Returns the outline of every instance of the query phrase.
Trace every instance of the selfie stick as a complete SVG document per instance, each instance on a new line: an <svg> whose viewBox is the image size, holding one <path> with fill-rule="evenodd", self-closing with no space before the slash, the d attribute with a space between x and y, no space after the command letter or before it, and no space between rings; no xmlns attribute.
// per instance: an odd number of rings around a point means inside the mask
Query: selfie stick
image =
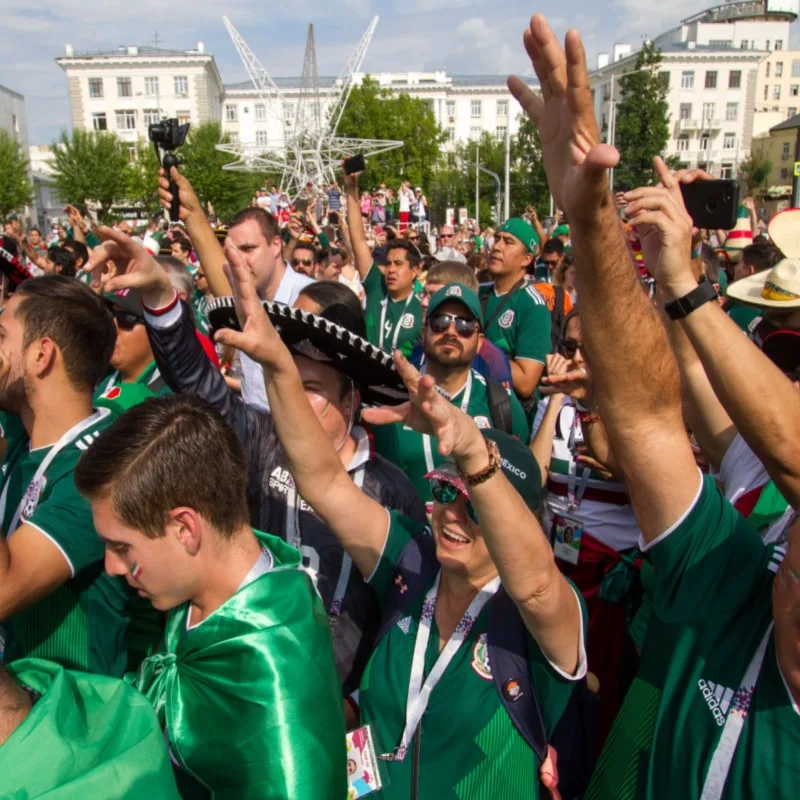
<svg viewBox="0 0 800 800"><path fill-rule="evenodd" d="M178 222L180 218L179 214L180 202L178 187L176 183L171 176L171 171L172 167L178 167L180 161L173 152L167 152L163 158L162 165L169 180L169 191L173 198L170 207L169 215L172 222Z"/></svg>

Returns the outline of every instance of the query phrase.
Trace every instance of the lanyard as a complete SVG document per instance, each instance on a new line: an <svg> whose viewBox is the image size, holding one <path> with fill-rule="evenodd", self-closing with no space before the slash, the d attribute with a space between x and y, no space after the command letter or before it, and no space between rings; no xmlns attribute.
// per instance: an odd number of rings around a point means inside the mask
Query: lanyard
<svg viewBox="0 0 800 800"><path fill-rule="evenodd" d="M409 295L407 299L400 315L394 326L391 348L392 353L396 349L402 321L414 295L413 290ZM384 329L389 298L385 297L381 302L382 307L380 320L379 343L379 348L383 351L384 333Z"/></svg>
<svg viewBox="0 0 800 800"><path fill-rule="evenodd" d="M384 760L403 761L407 753L409 745L427 708L430 696L486 604L498 590L501 582L499 575L484 585L473 600L438 657L431 671L423 682L425 656L430 638L431 628L441 576L440 570L433 586L428 592L424 602L415 642L407 700L405 727L399 744L392 753L383 754L379 757Z"/></svg>
<svg viewBox="0 0 800 800"><path fill-rule="evenodd" d="M434 463L432 447L432 439L430 435L426 434L422 434L424 455L426 466L426 474L434 470L435 466ZM471 397L472 385L473 379L471 368L468 373L467 380L463 389L463 397L459 407L466 414ZM426 369L424 364L420 370L420 376L426 375Z"/></svg>
<svg viewBox="0 0 800 800"><path fill-rule="evenodd" d="M581 472L581 478L576 490L578 465L576 461L575 442L579 424L577 413L577 409L575 409L575 414L568 439L568 447L572 455L572 461L570 468L568 479L568 504L569 512L571 513L577 510L586 491L591 471L590 467L584 467Z"/></svg>
<svg viewBox="0 0 800 800"><path fill-rule="evenodd" d="M721 800L730 769L754 693L765 655L769 639L775 624L771 621L750 663L738 691L734 696L733 707L729 712L719 741L712 757L707 774L700 800Z"/></svg>
<svg viewBox="0 0 800 800"><path fill-rule="evenodd" d="M16 529L19 523L23 509L29 499L29 495L36 487L40 485L44 474L60 451L76 439L86 430L111 412L106 409L96 410L90 417L81 421L64 433L61 437L51 448L37 469L20 502L14 514L6 532L6 537L10 536ZM0 498L0 525L5 516L8 488L10 483L13 466L10 465Z"/></svg>
<svg viewBox="0 0 800 800"><path fill-rule="evenodd" d="M292 478L292 483L287 494L286 529L286 541L291 545L302 552L302 538L300 522L300 505L295 484ZM343 552L341 567L331 604L328 611L330 617L336 619L340 614L344 597L352 569L352 559L347 553ZM353 481L359 489L363 489L366 466L366 461L353 472Z"/></svg>

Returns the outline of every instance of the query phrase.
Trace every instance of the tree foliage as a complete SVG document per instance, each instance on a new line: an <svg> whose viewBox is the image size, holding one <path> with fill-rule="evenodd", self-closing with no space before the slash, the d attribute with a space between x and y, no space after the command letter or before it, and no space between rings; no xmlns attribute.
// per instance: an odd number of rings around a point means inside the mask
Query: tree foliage
<svg viewBox="0 0 800 800"><path fill-rule="evenodd" d="M158 195L158 173L160 162L151 143L140 140L136 149L136 160L127 166L125 174L125 194L126 200L142 210L147 216L159 214L162 209Z"/></svg>
<svg viewBox="0 0 800 800"><path fill-rule="evenodd" d="M28 161L18 141L5 130L0 130L0 218L4 218L15 212L19 211L31 202L33 194L32 186L28 173Z"/></svg>
<svg viewBox="0 0 800 800"><path fill-rule="evenodd" d="M125 193L125 177L129 161L127 153L114 133L74 130L71 135L64 132L53 146L52 165L58 196L68 203L82 205L93 203L99 204L99 217L104 222L108 217L110 208L114 202L123 198Z"/></svg>
<svg viewBox="0 0 800 800"><path fill-rule="evenodd" d="M639 52L635 68L620 78L621 100L616 107L615 139L614 143L620 152L620 163L615 172L615 185L632 188L652 184L656 179L652 159L663 152L669 138L669 124L667 96L667 86L660 76L659 66L662 60L660 50L648 41Z"/></svg>
<svg viewBox="0 0 800 800"><path fill-rule="evenodd" d="M746 186L746 191L749 195L765 184L772 170L773 166L772 162L766 158L763 154L753 152L749 157L741 162L739 166L739 178Z"/></svg>
<svg viewBox="0 0 800 800"><path fill-rule="evenodd" d="M432 110L420 99L403 94L393 96L386 90L381 90L375 81L368 79L352 90L337 131L338 136L358 138L403 140L403 147L368 159L366 173L362 179L366 188L384 182L397 188L403 180L410 180L414 185L429 186L440 159L440 147L447 138L437 124Z"/></svg>
<svg viewBox="0 0 800 800"><path fill-rule="evenodd" d="M183 165L180 170L189 180L202 203L211 202L219 219L228 220L251 201L255 188L263 185L264 176L254 173L222 170L223 166L236 160L235 156L214 149L218 143L229 143L230 139L227 133L223 136L220 123L210 122L191 129L186 142L179 152Z"/></svg>

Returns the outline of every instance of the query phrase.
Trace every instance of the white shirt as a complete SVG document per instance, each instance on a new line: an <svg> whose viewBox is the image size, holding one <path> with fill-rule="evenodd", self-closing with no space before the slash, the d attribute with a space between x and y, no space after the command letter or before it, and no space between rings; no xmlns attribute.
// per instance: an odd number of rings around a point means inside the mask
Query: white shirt
<svg viewBox="0 0 800 800"><path fill-rule="evenodd" d="M268 411L269 407L263 375L263 366L241 352L240 361L242 373L241 382L241 391L244 402L253 407L261 410ZM287 264L284 275L272 301L292 306L304 287L314 282L311 278L296 272Z"/></svg>
<svg viewBox="0 0 800 800"><path fill-rule="evenodd" d="M449 246L443 247L437 250L434 257L439 261L457 261L461 263L466 263L467 261L466 256L454 248Z"/></svg>
<svg viewBox="0 0 800 800"><path fill-rule="evenodd" d="M158 255L160 251L160 245L158 241L151 232L147 232L144 237L143 242L144 247L150 251L153 255Z"/></svg>
<svg viewBox="0 0 800 800"><path fill-rule="evenodd" d="M411 202L414 198L414 194L409 190L403 189L401 188L399 192L399 212L409 212L411 207Z"/></svg>

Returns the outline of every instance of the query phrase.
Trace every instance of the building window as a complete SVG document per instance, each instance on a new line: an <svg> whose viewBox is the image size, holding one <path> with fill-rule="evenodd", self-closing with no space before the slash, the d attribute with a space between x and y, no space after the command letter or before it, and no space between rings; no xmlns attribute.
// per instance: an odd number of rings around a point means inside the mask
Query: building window
<svg viewBox="0 0 800 800"><path fill-rule="evenodd" d="M765 73L765 77L768 78L770 77L770 73L771 67L770 61L766 63Z"/></svg>
<svg viewBox="0 0 800 800"><path fill-rule="evenodd" d="M177 111L176 114L179 124L182 125L190 122L190 113L187 109L183 111Z"/></svg>
<svg viewBox="0 0 800 800"><path fill-rule="evenodd" d="M794 96L793 97L797 96L800 91L800 85L796 84L791 84L790 87L790 96Z"/></svg>
<svg viewBox="0 0 800 800"><path fill-rule="evenodd" d="M700 139L699 149L702 151L708 151L709 147L710 137L707 135L703 135Z"/></svg>
<svg viewBox="0 0 800 800"><path fill-rule="evenodd" d="M731 150L736 148L736 133L725 133L723 143L723 149Z"/></svg>
<svg viewBox="0 0 800 800"><path fill-rule="evenodd" d="M496 136L501 139L505 139L507 130L507 126L496 126Z"/></svg>
<svg viewBox="0 0 800 800"><path fill-rule="evenodd" d="M159 81L158 77L145 77L144 81L145 87L145 95L154 97L159 95Z"/></svg>
<svg viewBox="0 0 800 800"><path fill-rule="evenodd" d="M775 41L775 45L774 49L777 51L781 51L783 48L783 40L777 40Z"/></svg>
<svg viewBox="0 0 800 800"><path fill-rule="evenodd" d="M150 125L158 123L160 119L160 114L158 109L145 109L143 112L143 123L145 127L148 131Z"/></svg>
<svg viewBox="0 0 800 800"><path fill-rule="evenodd" d="M715 102L703 103L703 120L710 120L714 118L715 114Z"/></svg>
<svg viewBox="0 0 800 800"><path fill-rule="evenodd" d="M448 100L446 103L446 115L448 118L455 117L455 105L456 107L455 101Z"/></svg>
<svg viewBox="0 0 800 800"><path fill-rule="evenodd" d="M118 110L116 113L116 126L117 130L136 130L136 112L133 110Z"/></svg>
<svg viewBox="0 0 800 800"><path fill-rule="evenodd" d="M733 179L733 165L729 163L727 164L722 164L720 170L720 179Z"/></svg>
<svg viewBox="0 0 800 800"><path fill-rule="evenodd" d="M781 156L782 160L788 160L790 153L790 146L791 146L789 142L785 142L782 146L782 151Z"/></svg>
<svg viewBox="0 0 800 800"><path fill-rule="evenodd" d="M689 140L688 136L680 136L677 141L677 151L682 152L688 151L689 147Z"/></svg>
<svg viewBox="0 0 800 800"><path fill-rule="evenodd" d="M294 120L295 116L295 107L293 103L284 103L284 120L288 122Z"/></svg>
<svg viewBox="0 0 800 800"><path fill-rule="evenodd" d="M131 78L117 78L117 89L118 97L132 97L132 85Z"/></svg>
<svg viewBox="0 0 800 800"><path fill-rule="evenodd" d="M774 85L773 88L773 99L775 100L779 100L781 96L781 86L779 85Z"/></svg>
<svg viewBox="0 0 800 800"><path fill-rule="evenodd" d="M256 144L260 146L266 146L268 143L268 132L263 130L258 130L260 131L256 131Z"/></svg>
<svg viewBox="0 0 800 800"><path fill-rule="evenodd" d="M137 159L136 158L136 145L128 145L127 147L128 161L131 163L135 163Z"/></svg>
<svg viewBox="0 0 800 800"><path fill-rule="evenodd" d="M475 126L470 128L470 139L474 140L478 140L481 138L482 128Z"/></svg>
<svg viewBox="0 0 800 800"><path fill-rule="evenodd" d="M235 105L225 105L225 115L226 121L231 122L238 121L238 107Z"/></svg>
<svg viewBox="0 0 800 800"><path fill-rule="evenodd" d="M713 89L717 88L717 71L707 71L705 74L705 89Z"/></svg>
<svg viewBox="0 0 800 800"><path fill-rule="evenodd" d="M499 117L508 117L508 100L498 100L496 106L496 115Z"/></svg>
<svg viewBox="0 0 800 800"><path fill-rule="evenodd" d="M768 39L765 44L765 50L769 51L770 49L770 40Z"/></svg>
<svg viewBox="0 0 800 800"><path fill-rule="evenodd" d="M482 115L482 100L471 100L471 118L480 118Z"/></svg>
<svg viewBox="0 0 800 800"><path fill-rule="evenodd" d="M743 51L748 49L748 40L744 39L741 42L740 47Z"/></svg>
<svg viewBox="0 0 800 800"><path fill-rule="evenodd" d="M787 119L792 117L796 115L797 113L797 108L795 107L789 107L787 113Z"/></svg>
<svg viewBox="0 0 800 800"><path fill-rule="evenodd" d="M694 71L683 71L681 75L681 89L690 89L694 88Z"/></svg>
<svg viewBox="0 0 800 800"><path fill-rule="evenodd" d="M261 103L256 103L254 109L255 107L255 119L258 121L264 121L266 118L266 108L265 104Z"/></svg>
<svg viewBox="0 0 800 800"><path fill-rule="evenodd" d="M238 144L239 142L239 136L238 132L229 132L228 134L229 138L229 142L232 144Z"/></svg>
<svg viewBox="0 0 800 800"><path fill-rule="evenodd" d="M451 127L449 128L448 129L448 139L450 143L455 142L455 135L456 133L455 128Z"/></svg>
<svg viewBox="0 0 800 800"><path fill-rule="evenodd" d="M787 168L782 168L780 174L781 179L784 180L788 179L789 175L789 172Z"/></svg>
<svg viewBox="0 0 800 800"><path fill-rule="evenodd" d="M98 131L108 131L106 113L101 112L99 113L92 113L92 126L93 130Z"/></svg>
<svg viewBox="0 0 800 800"><path fill-rule="evenodd" d="M792 61L792 68L791 73L792 77L800 77L800 59L796 59Z"/></svg>
<svg viewBox="0 0 800 800"><path fill-rule="evenodd" d="M101 98L104 96L103 87L103 78L89 78L88 80L89 98Z"/></svg>
<svg viewBox="0 0 800 800"><path fill-rule="evenodd" d="M737 120L738 116L738 103L735 102L731 103L730 102L726 104L726 120L731 121Z"/></svg>
<svg viewBox="0 0 800 800"><path fill-rule="evenodd" d="M782 77L783 75L783 62L776 62L775 67L775 77Z"/></svg>
<svg viewBox="0 0 800 800"><path fill-rule="evenodd" d="M692 103L681 103L679 112L681 120L687 120L691 119L692 107Z"/></svg>
<svg viewBox="0 0 800 800"><path fill-rule="evenodd" d="M765 101L768 100L769 94L769 86L765 84L764 89L764 96L763 98Z"/></svg>
<svg viewBox="0 0 800 800"><path fill-rule="evenodd" d="M179 97L187 97L189 92L188 87L188 76L174 76L174 94Z"/></svg>

